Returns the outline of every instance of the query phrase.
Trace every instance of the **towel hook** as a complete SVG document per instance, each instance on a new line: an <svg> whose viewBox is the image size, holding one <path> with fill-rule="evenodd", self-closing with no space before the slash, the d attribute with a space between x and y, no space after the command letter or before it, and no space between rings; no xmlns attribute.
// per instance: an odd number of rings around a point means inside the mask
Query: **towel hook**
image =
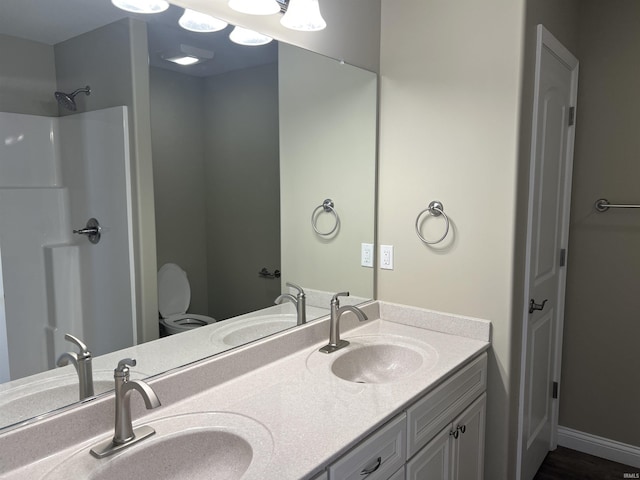
<svg viewBox="0 0 640 480"><path fill-rule="evenodd" d="M330 199L325 199L323 203L314 209L311 216L311 223L314 230L318 235L325 236L330 236L338 229L340 222L339 216L334 207L334 202ZM320 232L317 226L317 221L322 209L324 212L333 214L335 218L335 223L333 227L330 231L326 232Z"/></svg>
<svg viewBox="0 0 640 480"><path fill-rule="evenodd" d="M415 226L416 232L421 241L426 244L431 245L439 243L444 240L448 233L449 232L450 222L447 215L444 212L444 208L442 203L438 201L432 201L427 208L421 211L418 215L416 219ZM425 213L429 213L431 215L435 217L442 215L444 218L446 223L445 228L445 232L441 237L434 241L429 241L423 237L420 230L421 222L421 218Z"/></svg>

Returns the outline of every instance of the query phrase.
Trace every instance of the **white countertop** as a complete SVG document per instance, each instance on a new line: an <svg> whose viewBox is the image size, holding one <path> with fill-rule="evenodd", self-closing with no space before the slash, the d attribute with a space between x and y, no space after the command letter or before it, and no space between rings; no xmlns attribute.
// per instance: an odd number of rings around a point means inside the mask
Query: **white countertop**
<svg viewBox="0 0 640 480"><path fill-rule="evenodd" d="M394 382L383 384L362 384L345 381L332 374L328 368L333 356L340 355L349 348L327 355L315 353L327 341L328 321L321 320L188 367L151 383L163 403L162 407L149 412L137 405L133 410L134 426L153 423L155 419L186 413L201 412L231 412L249 417L264 425L271 435L273 448L270 463L251 478L287 480L311 477L381 425L488 347L490 326L486 321L462 318L414 308L375 302L366 307L370 318L376 318L381 310L383 317L360 324L344 315L342 339L368 335L381 335L390 343L398 336L429 344L437 355L436 363ZM40 478L64 460L80 450L79 458L90 467L109 460L97 460L89 455L88 448L112 435L113 400L110 396L48 420L50 425L34 425L0 435L0 455L22 455L22 459L13 458L5 467L0 462L0 474L7 479ZM57 450L56 442L65 442L67 438L76 438L84 424L84 431L93 429L97 433L64 450ZM23 443L30 438L43 444L26 453L16 442ZM429 330L424 327L455 331L456 335ZM141 399L134 393L131 404L142 404ZM247 371L242 373L240 364L247 361ZM80 479L80 471L68 473ZM265 364L257 368L249 366L261 363L260 357ZM396 323L404 319L413 326ZM327 368L323 367L320 355L324 356ZM149 478L155 477L151 464ZM180 392L188 397L179 400ZM199 393L189 394L189 388Z"/></svg>

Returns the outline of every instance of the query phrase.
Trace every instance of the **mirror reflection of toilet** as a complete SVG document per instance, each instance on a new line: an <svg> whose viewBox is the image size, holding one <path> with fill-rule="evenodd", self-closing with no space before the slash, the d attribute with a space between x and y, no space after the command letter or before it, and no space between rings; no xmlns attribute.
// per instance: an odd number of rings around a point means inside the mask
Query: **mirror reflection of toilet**
<svg viewBox="0 0 640 480"><path fill-rule="evenodd" d="M186 313L190 303L191 295L190 285L186 272L177 265L172 263L167 263L162 266L158 272L158 306L161 319L160 323L169 335L179 333L210 324L216 321L214 318L202 315Z"/></svg>

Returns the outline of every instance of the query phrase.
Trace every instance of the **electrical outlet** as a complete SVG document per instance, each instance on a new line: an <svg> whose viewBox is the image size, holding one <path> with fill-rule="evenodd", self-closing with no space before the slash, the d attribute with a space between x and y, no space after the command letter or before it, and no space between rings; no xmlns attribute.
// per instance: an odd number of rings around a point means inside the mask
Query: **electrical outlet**
<svg viewBox="0 0 640 480"><path fill-rule="evenodd" d="M361 243L361 266L366 267L373 267L374 248L373 244L367 243Z"/></svg>
<svg viewBox="0 0 640 480"><path fill-rule="evenodd" d="M393 245L380 245L380 268L383 269L393 270Z"/></svg>

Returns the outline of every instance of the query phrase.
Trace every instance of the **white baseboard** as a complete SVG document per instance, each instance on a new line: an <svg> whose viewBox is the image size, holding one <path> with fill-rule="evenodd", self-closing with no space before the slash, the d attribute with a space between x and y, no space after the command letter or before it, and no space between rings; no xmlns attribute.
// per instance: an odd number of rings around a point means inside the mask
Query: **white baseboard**
<svg viewBox="0 0 640 480"><path fill-rule="evenodd" d="M612 440L571 429L566 427L558 426L557 433L558 445L606 459L638 468L640 468L640 447L633 446Z"/></svg>

